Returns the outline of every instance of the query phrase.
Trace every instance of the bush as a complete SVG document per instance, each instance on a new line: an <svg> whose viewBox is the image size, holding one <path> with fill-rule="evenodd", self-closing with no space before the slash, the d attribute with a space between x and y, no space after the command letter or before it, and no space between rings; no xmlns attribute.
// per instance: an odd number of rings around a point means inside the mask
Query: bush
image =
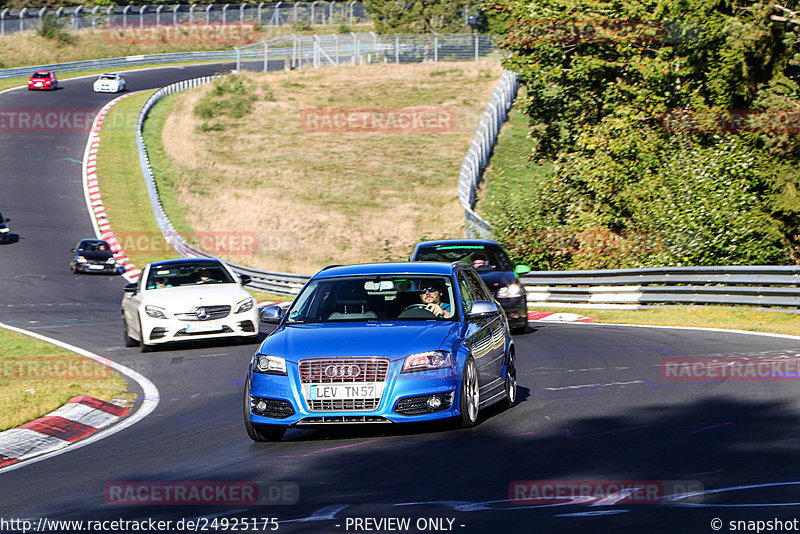
<svg viewBox="0 0 800 534"><path fill-rule="evenodd" d="M45 13L40 26L36 33L42 37L51 40L55 40L61 45L65 45L73 43L75 39L68 31L65 24L53 13Z"/></svg>

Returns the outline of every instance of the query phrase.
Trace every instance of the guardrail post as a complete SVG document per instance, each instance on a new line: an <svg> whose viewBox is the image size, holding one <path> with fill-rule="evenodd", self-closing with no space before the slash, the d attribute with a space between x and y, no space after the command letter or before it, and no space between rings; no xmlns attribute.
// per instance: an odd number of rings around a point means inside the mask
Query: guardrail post
<svg viewBox="0 0 800 534"><path fill-rule="evenodd" d="M241 66L241 52L239 47L235 47L236 59L236 70L237 74L240 70Z"/></svg>
<svg viewBox="0 0 800 534"><path fill-rule="evenodd" d="M74 11L73 14L73 29L77 32L80 28L80 15L82 11L83 7L84 6L77 6Z"/></svg>
<svg viewBox="0 0 800 534"><path fill-rule="evenodd" d="M28 9L27 8L23 8L19 14L20 28L19 30L21 34L24 30L24 18L27 13Z"/></svg>
<svg viewBox="0 0 800 534"><path fill-rule="evenodd" d="M268 72L268 65L269 47L267 43L264 43L264 72Z"/></svg>

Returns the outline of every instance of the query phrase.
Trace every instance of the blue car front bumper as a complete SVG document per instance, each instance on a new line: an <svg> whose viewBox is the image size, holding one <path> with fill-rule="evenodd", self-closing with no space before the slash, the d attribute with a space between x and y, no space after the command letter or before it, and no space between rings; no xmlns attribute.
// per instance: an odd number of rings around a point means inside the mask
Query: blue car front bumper
<svg viewBox="0 0 800 534"><path fill-rule="evenodd" d="M369 423L410 423L443 420L461 415L458 402L462 377L454 368L408 373L400 373L402 361L395 361L390 364L380 397L369 402L356 401L346 408L333 402L322 409L311 409L313 403L308 392L309 385L304 386L300 379L297 364L287 363L287 375L264 374L250 371L249 380L250 413L249 420L254 425L306 426L310 425Z"/></svg>

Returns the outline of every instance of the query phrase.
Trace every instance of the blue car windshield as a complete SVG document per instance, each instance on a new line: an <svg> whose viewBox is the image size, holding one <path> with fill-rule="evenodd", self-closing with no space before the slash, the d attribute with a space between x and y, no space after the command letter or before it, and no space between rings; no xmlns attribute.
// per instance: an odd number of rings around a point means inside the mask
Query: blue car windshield
<svg viewBox="0 0 800 534"><path fill-rule="evenodd" d="M312 280L303 290L288 313L287 324L298 323L321 323L347 321L417 321L458 320L455 291L449 277L417 275L382 275L380 276L344 277Z"/></svg>

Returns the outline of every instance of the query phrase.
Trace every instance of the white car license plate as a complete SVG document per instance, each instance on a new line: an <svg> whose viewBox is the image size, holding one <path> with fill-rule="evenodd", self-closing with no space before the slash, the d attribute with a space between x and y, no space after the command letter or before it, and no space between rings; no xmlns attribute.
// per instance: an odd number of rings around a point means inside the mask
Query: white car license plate
<svg viewBox="0 0 800 534"><path fill-rule="evenodd" d="M222 325L218 323L214 322L192 322L190 323L186 323L185 329L187 333L195 333L214 332L218 331L222 329Z"/></svg>
<svg viewBox="0 0 800 534"><path fill-rule="evenodd" d="M89 269L97 270L101 270L105 267L102 265L95 265L93 264L88 266Z"/></svg>
<svg viewBox="0 0 800 534"><path fill-rule="evenodd" d="M365 383L343 384L315 384L305 385L309 388L306 393L307 397L312 400L349 400L370 399L379 398L382 394L384 383L366 382Z"/></svg>

